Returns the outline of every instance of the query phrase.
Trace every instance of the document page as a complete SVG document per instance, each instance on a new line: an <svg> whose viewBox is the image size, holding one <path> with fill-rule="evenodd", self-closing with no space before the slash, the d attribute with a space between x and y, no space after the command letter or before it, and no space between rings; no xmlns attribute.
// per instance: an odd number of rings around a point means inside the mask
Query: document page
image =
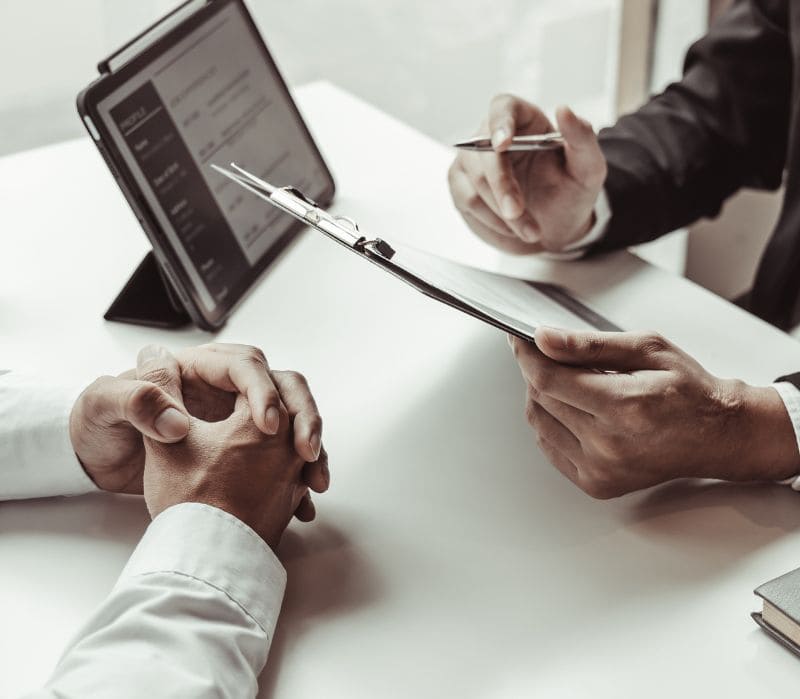
<svg viewBox="0 0 800 699"><path fill-rule="evenodd" d="M562 287L547 283L521 280L470 267L406 246L396 246L391 264L419 278L428 284L441 290L468 306L497 320L531 338L539 325L576 330L589 330L620 331L618 326L589 308Z"/></svg>

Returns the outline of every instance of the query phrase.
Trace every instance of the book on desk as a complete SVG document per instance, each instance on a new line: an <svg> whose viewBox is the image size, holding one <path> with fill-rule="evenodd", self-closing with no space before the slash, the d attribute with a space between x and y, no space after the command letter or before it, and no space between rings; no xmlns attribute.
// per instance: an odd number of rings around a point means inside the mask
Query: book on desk
<svg viewBox="0 0 800 699"><path fill-rule="evenodd" d="M755 589L754 593L763 599L762 612L753 612L751 616L769 635L795 654L800 656L800 567L766 583Z"/></svg>

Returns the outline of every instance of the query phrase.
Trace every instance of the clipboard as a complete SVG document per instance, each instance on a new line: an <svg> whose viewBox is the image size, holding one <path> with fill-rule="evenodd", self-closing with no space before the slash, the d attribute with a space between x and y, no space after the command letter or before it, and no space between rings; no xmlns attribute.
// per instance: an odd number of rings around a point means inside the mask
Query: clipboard
<svg viewBox="0 0 800 699"><path fill-rule="evenodd" d="M267 202L303 222L427 296L515 336L533 342L536 327L544 325L580 330L622 331L620 327L590 308L563 287L548 283L524 280L471 267L407 246L389 242L383 238L367 236L360 229L357 222L350 217L331 214L294 187L280 187L273 185L232 163L229 169L211 164L213 169Z"/></svg>

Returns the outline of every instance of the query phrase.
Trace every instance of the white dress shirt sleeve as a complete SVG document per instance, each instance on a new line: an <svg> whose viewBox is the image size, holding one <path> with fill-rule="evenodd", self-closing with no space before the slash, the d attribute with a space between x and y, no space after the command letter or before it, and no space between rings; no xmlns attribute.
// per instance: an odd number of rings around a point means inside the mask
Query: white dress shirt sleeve
<svg viewBox="0 0 800 699"><path fill-rule="evenodd" d="M20 499L62 495L75 495L91 492L97 489L80 464L73 450L69 434L69 415L81 389L56 383L44 377L14 372L0 372L0 500Z"/></svg>
<svg viewBox="0 0 800 699"><path fill-rule="evenodd" d="M783 402L791 421L799 451L800 449L800 390L792 384L787 382L779 382L772 385L780 396ZM782 483L789 485L796 491L800 491L800 475L782 481Z"/></svg>
<svg viewBox="0 0 800 699"><path fill-rule="evenodd" d="M156 699L160 697L225 698L254 697L258 691L257 678L265 664L285 589L286 572L271 550L251 528L222 510L197 503L186 503L167 509L152 522L108 598L83 627L66 651L45 688L29 697L33 699L73 699L102 696L111 699Z"/></svg>

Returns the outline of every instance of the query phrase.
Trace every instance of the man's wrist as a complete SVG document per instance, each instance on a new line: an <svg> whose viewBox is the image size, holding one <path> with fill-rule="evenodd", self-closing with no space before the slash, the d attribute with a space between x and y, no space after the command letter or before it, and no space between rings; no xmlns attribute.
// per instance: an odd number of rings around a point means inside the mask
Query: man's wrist
<svg viewBox="0 0 800 699"><path fill-rule="evenodd" d="M274 508L263 502L257 507L246 507L236 502L234 498L226 497L218 493L203 492L207 489L189 490L182 492L170 492L168 488L151 488L145 488L145 499L151 519L154 521L169 509L185 505L194 505L214 508L223 512L239 521L252 531L272 550L276 550L285 529L291 516L287 517L285 521L278 521Z"/></svg>
<svg viewBox="0 0 800 699"><path fill-rule="evenodd" d="M548 257L559 260L571 260L580 258L592 245L602 239L606 232L612 215L610 204L605 190L601 190L586 224L582 229L583 233L557 253L544 253Z"/></svg>
<svg viewBox="0 0 800 699"><path fill-rule="evenodd" d="M729 423L726 430L731 448L724 450L728 455L724 478L736 481L781 481L800 474L800 455L793 426L783 401L774 387L761 387L751 386L740 381L727 382L740 407L735 416Z"/></svg>

